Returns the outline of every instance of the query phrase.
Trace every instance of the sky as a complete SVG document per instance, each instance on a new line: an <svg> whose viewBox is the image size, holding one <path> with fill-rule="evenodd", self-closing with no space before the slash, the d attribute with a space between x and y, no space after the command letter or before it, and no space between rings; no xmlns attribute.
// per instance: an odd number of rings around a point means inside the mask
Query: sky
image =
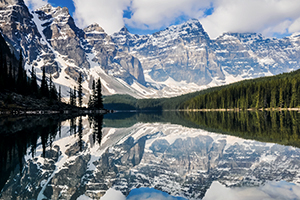
<svg viewBox="0 0 300 200"><path fill-rule="evenodd" d="M31 10L39 7L46 3L49 3L54 6L68 7L78 27L83 28L93 23L97 23L109 34L119 31L125 25L131 33L140 34L148 34L156 32L172 25L180 24L192 18L199 19L205 30L212 39L216 38L226 32L251 32L260 33L267 37L276 37L281 38L296 33L300 32L300 0L108 0L24 0Z"/></svg>

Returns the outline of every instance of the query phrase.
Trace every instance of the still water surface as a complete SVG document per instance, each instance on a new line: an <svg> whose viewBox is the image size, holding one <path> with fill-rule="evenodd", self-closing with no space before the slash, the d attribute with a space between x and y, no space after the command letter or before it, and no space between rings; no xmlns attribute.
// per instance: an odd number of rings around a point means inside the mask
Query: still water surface
<svg viewBox="0 0 300 200"><path fill-rule="evenodd" d="M0 162L1 166L0 177L0 199L114 199L118 200L131 199L285 199L300 199L300 114L296 112L203 112L193 113L164 112L160 113L117 113L105 115L83 116L31 116L6 119L0 119Z"/></svg>

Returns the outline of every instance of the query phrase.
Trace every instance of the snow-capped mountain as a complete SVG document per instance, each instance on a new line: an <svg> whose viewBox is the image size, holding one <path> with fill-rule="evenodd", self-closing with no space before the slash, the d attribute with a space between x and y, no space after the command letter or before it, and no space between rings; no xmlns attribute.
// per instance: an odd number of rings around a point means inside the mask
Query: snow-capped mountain
<svg viewBox="0 0 300 200"><path fill-rule="evenodd" d="M23 199L75 199L82 195L87 199L100 199L111 187L127 196L132 189L141 187L154 188L168 193L174 196L180 196L189 199L202 199L213 181L218 181L226 187L237 188L244 186L252 187L262 185L267 181L284 181L299 184L300 178L300 150L293 147L247 140L231 136L213 133L198 129L190 128L168 123L138 123L126 128L107 127L102 129L101 144L96 140L87 117L83 117L82 120L84 129L82 134L70 134L69 121L65 121L62 125L60 133L53 136L51 144L47 147L43 158L43 144L38 144L34 158L32 158L32 149L28 148L22 173L17 170L13 173L1 192L1 199L13 199L17 197Z"/></svg>
<svg viewBox="0 0 300 200"><path fill-rule="evenodd" d="M41 68L45 67L47 73L52 75L56 84L62 86L64 96L68 96L69 87L74 87L80 72L84 75L84 92L88 97L93 80L101 77L104 95L117 94L129 94L137 98L160 97L169 97L241 80L292 71L299 68L300 54L300 35L296 34L283 39L265 38L259 34L245 33L226 33L215 40L210 39L198 20L192 19L183 24L169 27L159 32L149 35L133 35L125 27L113 35L107 35L100 25L93 24L83 29L77 27L67 8L53 7L49 4L42 7L30 13L23 0L3 0L0 4L0 28L7 41L17 48L22 48L27 62L26 66L29 71L32 65L37 68L39 78L41 74Z"/></svg>

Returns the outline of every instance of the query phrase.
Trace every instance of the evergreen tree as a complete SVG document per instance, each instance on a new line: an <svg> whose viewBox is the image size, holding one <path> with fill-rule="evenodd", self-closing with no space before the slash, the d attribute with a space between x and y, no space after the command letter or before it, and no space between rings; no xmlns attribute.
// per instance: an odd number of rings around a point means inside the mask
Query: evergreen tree
<svg viewBox="0 0 300 200"><path fill-rule="evenodd" d="M49 93L47 81L46 80L45 67L43 67L43 71L41 85L40 91L42 92L40 92L42 97L49 97Z"/></svg>
<svg viewBox="0 0 300 200"><path fill-rule="evenodd" d="M17 89L19 93L24 94L25 94L26 86L27 84L26 79L23 78L26 77L25 70L24 72L23 66L23 62L22 49L20 48L19 64L18 68L17 83Z"/></svg>
<svg viewBox="0 0 300 200"><path fill-rule="evenodd" d="M0 90L4 88L5 85L4 80L5 74L3 64L3 54L1 48L0 51Z"/></svg>
<svg viewBox="0 0 300 200"><path fill-rule="evenodd" d="M78 80L78 101L79 107L82 107L82 80L83 82L82 78L82 74L80 72Z"/></svg>
<svg viewBox="0 0 300 200"><path fill-rule="evenodd" d="M8 85L8 89L13 90L15 87L15 80L13 74L13 67L11 62L9 62L9 65L8 72L9 70L8 75L8 79L7 83Z"/></svg>
<svg viewBox="0 0 300 200"><path fill-rule="evenodd" d="M33 94L37 95L38 93L38 88L36 74L33 66L32 65L31 76L30 82L31 88L31 90Z"/></svg>
<svg viewBox="0 0 300 200"><path fill-rule="evenodd" d="M76 90L76 86L74 86L73 95L73 105L76 106L77 106L77 101L76 94L77 94Z"/></svg>
<svg viewBox="0 0 300 200"><path fill-rule="evenodd" d="M73 96L73 92L71 88L70 89L69 93L70 97L70 105L72 105L73 107L74 103Z"/></svg>
<svg viewBox="0 0 300 200"><path fill-rule="evenodd" d="M59 92L58 97L58 101L61 102L61 86L59 86Z"/></svg>
<svg viewBox="0 0 300 200"><path fill-rule="evenodd" d="M52 76L50 73L50 77L49 90L49 94L50 100L58 100L58 98L56 88L52 80Z"/></svg>
<svg viewBox="0 0 300 200"><path fill-rule="evenodd" d="M95 98L94 107L98 109L102 109L103 107L102 93L101 88L102 90L101 86L101 83L100 78L99 78L96 84L95 95L96 93Z"/></svg>

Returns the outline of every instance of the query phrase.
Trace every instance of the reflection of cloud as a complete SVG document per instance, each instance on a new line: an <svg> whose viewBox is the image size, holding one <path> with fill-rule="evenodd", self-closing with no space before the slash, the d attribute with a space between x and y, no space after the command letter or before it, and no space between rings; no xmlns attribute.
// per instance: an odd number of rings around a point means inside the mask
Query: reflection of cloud
<svg viewBox="0 0 300 200"><path fill-rule="evenodd" d="M126 199L129 200L142 200L140 199L147 200L185 200L185 198L179 197L170 196L168 193L164 192L151 188L140 188L132 190Z"/></svg>
<svg viewBox="0 0 300 200"><path fill-rule="evenodd" d="M300 199L300 186L290 183L283 181L278 182L268 182L264 185L259 187L237 188L228 188L218 182L213 182L210 188L207 192L203 200L223 200L225 196L226 199L235 200L262 200L260 199L269 200L280 200L284 199L287 200Z"/></svg>
<svg viewBox="0 0 300 200"><path fill-rule="evenodd" d="M126 198L121 192L114 189L110 188L101 199L102 200L126 200Z"/></svg>

